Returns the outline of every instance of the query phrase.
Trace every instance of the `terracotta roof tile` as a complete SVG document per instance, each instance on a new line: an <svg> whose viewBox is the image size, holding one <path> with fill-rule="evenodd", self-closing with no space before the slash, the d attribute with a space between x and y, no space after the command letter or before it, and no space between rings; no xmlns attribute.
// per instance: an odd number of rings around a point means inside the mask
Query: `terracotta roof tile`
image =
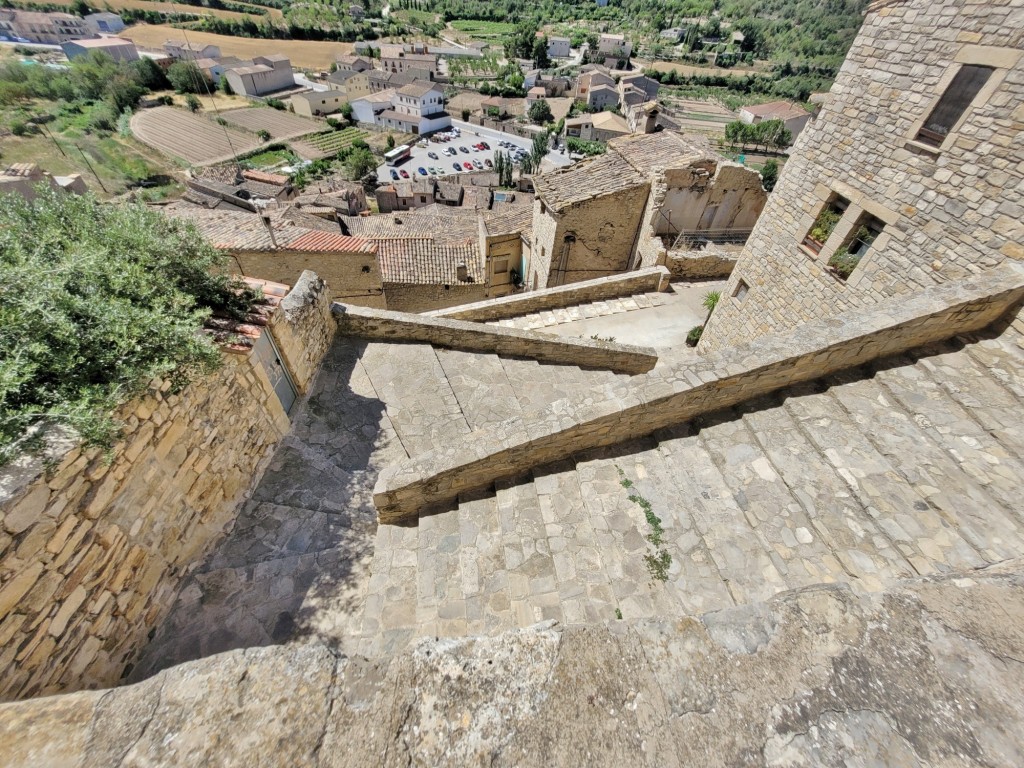
<svg viewBox="0 0 1024 768"><path fill-rule="evenodd" d="M286 249L294 251L344 253L361 252L376 253L379 247L365 238L353 237L314 230L306 232L288 243Z"/></svg>
<svg viewBox="0 0 1024 768"><path fill-rule="evenodd" d="M289 183L288 176L260 171L247 169L242 171L242 176L247 179L272 185L283 186Z"/></svg>

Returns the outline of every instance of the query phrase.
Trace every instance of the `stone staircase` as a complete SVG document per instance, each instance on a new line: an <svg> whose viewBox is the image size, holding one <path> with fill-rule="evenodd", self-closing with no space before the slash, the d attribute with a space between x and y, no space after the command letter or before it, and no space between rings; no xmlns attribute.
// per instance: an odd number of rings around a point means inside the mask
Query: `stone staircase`
<svg viewBox="0 0 1024 768"><path fill-rule="evenodd" d="M567 624L698 614L761 600L781 591L824 582L845 582L856 592L875 592L906 576L964 570L1024 555L1024 510L1015 492L1024 471L1019 405L1024 392L1024 331L1019 321L999 335L959 340L772 395L629 444L578 455L571 461L541 468L445 509L426 510L411 527L378 525L370 494L380 468L448 441L473 439L473 432L596 386L628 379L617 374L411 345L338 340L269 470L219 549L190 579L133 674L136 679L169 665L230 648L321 638L348 652L374 656L399 650L417 637L489 634L551 618ZM663 544L652 545L644 505L661 521ZM664 550L670 558L663 581L654 577L649 560Z"/></svg>
<svg viewBox="0 0 1024 768"><path fill-rule="evenodd" d="M502 320L490 321L489 324L528 330L540 330L547 327L588 319L661 306L667 302L666 294L661 292L649 292L620 298L595 301L553 310L547 310Z"/></svg>

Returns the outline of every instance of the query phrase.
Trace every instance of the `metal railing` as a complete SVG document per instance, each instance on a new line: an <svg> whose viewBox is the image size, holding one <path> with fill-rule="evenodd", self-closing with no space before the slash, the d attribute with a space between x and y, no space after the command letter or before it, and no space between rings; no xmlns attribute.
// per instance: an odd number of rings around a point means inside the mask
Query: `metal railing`
<svg viewBox="0 0 1024 768"><path fill-rule="evenodd" d="M669 250L691 250L698 249L710 243L719 244L745 244L751 233L751 228L735 228L731 229L716 229L684 231L677 234Z"/></svg>

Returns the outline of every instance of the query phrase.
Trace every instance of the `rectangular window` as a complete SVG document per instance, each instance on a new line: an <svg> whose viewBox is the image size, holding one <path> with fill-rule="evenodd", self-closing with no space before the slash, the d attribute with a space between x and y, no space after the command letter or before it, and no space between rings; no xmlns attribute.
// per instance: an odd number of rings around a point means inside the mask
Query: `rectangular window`
<svg viewBox="0 0 1024 768"><path fill-rule="evenodd" d="M849 238L841 247L837 249L828 262L828 266L843 280L847 280L883 230L885 223L870 215L866 215L858 221Z"/></svg>
<svg viewBox="0 0 1024 768"><path fill-rule="evenodd" d="M825 244L842 217L849 205L849 201L837 195L832 197L819 213L814 223L802 243L817 254Z"/></svg>
<svg viewBox="0 0 1024 768"><path fill-rule="evenodd" d="M917 140L934 147L939 147L956 125L986 84L995 70L991 67L967 64L963 66L957 73L920 129L916 137Z"/></svg>
<svg viewBox="0 0 1024 768"><path fill-rule="evenodd" d="M747 295L750 287L742 279L738 281L733 293L733 297L737 299L741 302L743 302Z"/></svg>

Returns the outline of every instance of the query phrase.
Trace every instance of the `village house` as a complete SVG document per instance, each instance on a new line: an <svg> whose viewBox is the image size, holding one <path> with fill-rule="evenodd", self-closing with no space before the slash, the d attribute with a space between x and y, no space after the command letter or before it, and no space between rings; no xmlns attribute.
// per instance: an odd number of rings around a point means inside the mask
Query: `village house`
<svg viewBox="0 0 1024 768"><path fill-rule="evenodd" d="M618 106L620 97L618 91L614 85L601 83L590 87L586 94L586 103L588 110L597 112L606 108Z"/></svg>
<svg viewBox="0 0 1024 768"><path fill-rule="evenodd" d="M398 73L405 73L411 70L422 70L430 73L429 79L435 79L438 69L437 56L429 53L419 53L411 52L401 45L381 45L380 50L380 64L382 69L393 74Z"/></svg>
<svg viewBox="0 0 1024 768"><path fill-rule="evenodd" d="M30 201L36 198L38 185L43 185L52 190L56 190L77 194L84 194L87 190L86 183L80 174L72 174L68 176L55 176L44 170L34 163L14 163L4 168L0 173L0 196L8 194L18 194Z"/></svg>
<svg viewBox="0 0 1024 768"><path fill-rule="evenodd" d="M139 60L139 56L135 44L130 40L114 37L104 37L95 39L83 39L61 43L61 48L69 60L88 55L93 51L100 51L108 55L116 62L127 62Z"/></svg>
<svg viewBox="0 0 1024 768"><path fill-rule="evenodd" d="M742 107L739 112L739 119L746 124L754 125L771 120L781 120L792 135L794 142L811 118L811 115L803 108L791 102L785 101L778 101L756 105L750 105Z"/></svg>
<svg viewBox="0 0 1024 768"><path fill-rule="evenodd" d="M536 193L532 226L533 240L528 275L530 289L549 287L625 272L643 266L652 266L665 259L665 241L683 233L730 230L748 231L758 219L767 198L759 174L715 155L706 141L669 132L627 136L609 141L607 153L569 167L534 177Z"/></svg>
<svg viewBox="0 0 1024 768"><path fill-rule="evenodd" d="M289 100L296 114L307 117L320 117L338 112L342 106L348 102L347 94L340 90L329 90L325 91L311 91L293 95Z"/></svg>
<svg viewBox="0 0 1024 768"><path fill-rule="evenodd" d="M397 90L391 100L392 108L382 111L377 117L377 124L392 129L407 133L420 134L428 134L451 126L451 117L445 110L443 91L439 84L423 81L419 81L402 87Z"/></svg>
<svg viewBox="0 0 1024 768"><path fill-rule="evenodd" d="M632 52L632 43L626 40L623 34L616 34L602 33L599 38L598 52L609 59L622 60L628 60Z"/></svg>
<svg viewBox="0 0 1024 768"><path fill-rule="evenodd" d="M124 22L118 14L111 12L99 12L84 16L83 20L88 28L93 32L99 34L117 34L126 28Z"/></svg>
<svg viewBox="0 0 1024 768"><path fill-rule="evenodd" d="M336 71L364 72L373 68L372 60L366 57L354 55L338 55L335 60L336 66Z"/></svg>
<svg viewBox="0 0 1024 768"><path fill-rule="evenodd" d="M351 70L340 69L327 75L327 81L331 89L345 95L345 100L349 101L369 95L374 92L370 84L370 70Z"/></svg>
<svg viewBox="0 0 1024 768"><path fill-rule="evenodd" d="M95 34L80 17L61 12L46 13L16 9L0 8L0 37L16 42L26 42L39 44L58 45L68 41L95 37Z"/></svg>
<svg viewBox="0 0 1024 768"><path fill-rule="evenodd" d="M270 54L270 55L254 57L251 65L232 68L225 71L225 76L235 94L250 96L261 96L274 93L281 90L294 87L295 83L293 71L288 57L282 54Z"/></svg>
<svg viewBox="0 0 1024 768"><path fill-rule="evenodd" d="M573 96L575 100L588 102L589 93L592 88L599 86L607 86L614 89L615 83L608 70L604 66L590 64L583 67L577 78Z"/></svg>
<svg viewBox="0 0 1024 768"><path fill-rule="evenodd" d="M550 58L567 58L571 55L569 38L553 36L548 38L548 42L547 53Z"/></svg>
<svg viewBox="0 0 1024 768"><path fill-rule="evenodd" d="M611 112L599 112L592 114L586 114L566 119L564 131L566 136L577 138L586 141L598 141L605 142L632 132L626 120L619 115Z"/></svg>
<svg viewBox="0 0 1024 768"><path fill-rule="evenodd" d="M220 59L221 55L220 49L217 45L193 43L182 40L166 40L163 46L166 53L173 58L179 60Z"/></svg>

